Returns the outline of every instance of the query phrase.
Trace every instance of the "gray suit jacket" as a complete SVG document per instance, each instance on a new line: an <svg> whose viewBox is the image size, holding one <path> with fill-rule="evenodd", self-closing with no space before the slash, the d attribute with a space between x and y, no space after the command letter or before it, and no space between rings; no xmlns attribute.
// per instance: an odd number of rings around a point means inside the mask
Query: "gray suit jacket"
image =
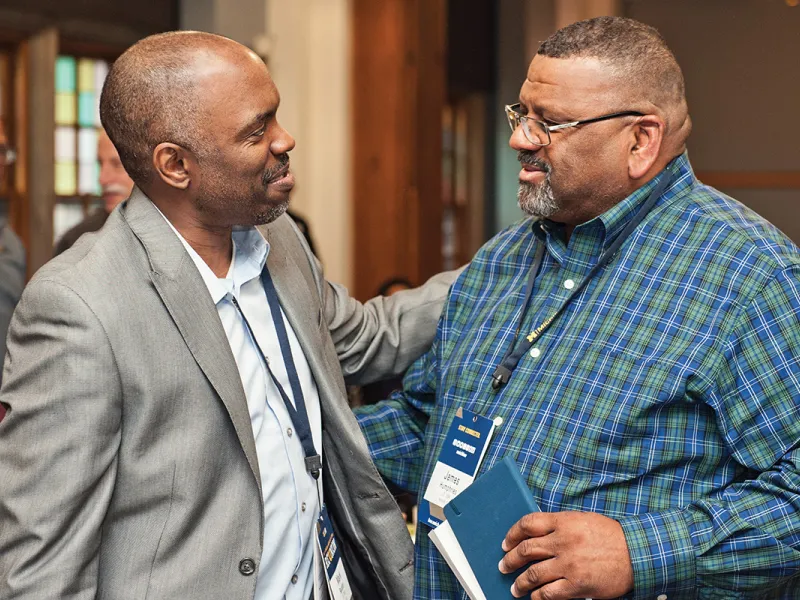
<svg viewBox="0 0 800 600"><path fill-rule="evenodd" d="M5 222L0 222L0 364L5 356L5 343L8 327L15 307L20 298L24 286L26 272L25 251L21 241ZM3 415L3 411L0 407L0 420Z"/></svg>
<svg viewBox="0 0 800 600"><path fill-rule="evenodd" d="M263 544L281 544L284 540L263 538L259 468L246 400L231 350L207 288L188 254L149 200L138 189L98 234L84 235L74 247L42 268L27 287L11 324L1 399L10 407L0 431L0 598L208 599L251 599L255 589L255 576L240 573L240 562L250 557L258 566ZM261 229L271 246L268 264L286 314L302 345L318 386L322 410L325 494L356 592L360 598L412 598L413 548L399 511L373 464L346 399L342 371L356 382L399 373L429 345L453 273L415 291L359 304L341 288L327 282L290 219L283 217Z"/></svg>

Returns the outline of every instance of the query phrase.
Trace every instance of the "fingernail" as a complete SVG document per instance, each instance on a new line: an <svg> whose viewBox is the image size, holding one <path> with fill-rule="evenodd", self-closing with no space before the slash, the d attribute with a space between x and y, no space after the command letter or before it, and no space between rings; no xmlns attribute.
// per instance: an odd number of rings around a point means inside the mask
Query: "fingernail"
<svg viewBox="0 0 800 600"><path fill-rule="evenodd" d="M518 592L516 588L516 584L512 584L511 588L510 589L512 596L516 597L515 598L519 597Z"/></svg>
<svg viewBox="0 0 800 600"><path fill-rule="evenodd" d="M499 571L504 573L505 572L504 567L504 559L501 559L498 564L498 567Z"/></svg>
<svg viewBox="0 0 800 600"><path fill-rule="evenodd" d="M506 540L504 540L502 544L502 549L506 552L508 552L510 549L507 544Z"/></svg>

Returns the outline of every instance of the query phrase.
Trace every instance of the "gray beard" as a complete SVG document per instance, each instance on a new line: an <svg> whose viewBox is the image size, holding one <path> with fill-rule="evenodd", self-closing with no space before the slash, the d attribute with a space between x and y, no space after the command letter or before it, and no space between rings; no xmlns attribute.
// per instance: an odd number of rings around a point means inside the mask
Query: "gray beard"
<svg viewBox="0 0 800 600"><path fill-rule="evenodd" d="M531 216L542 219L548 218L557 212L560 207L554 196L550 181L550 173L548 172L543 182L537 185L521 181L519 185L517 196L519 206L522 211Z"/></svg>
<svg viewBox="0 0 800 600"><path fill-rule="evenodd" d="M256 216L258 224L267 224L271 223L284 214L287 210L289 205L289 200L273 206L271 206L265 211Z"/></svg>

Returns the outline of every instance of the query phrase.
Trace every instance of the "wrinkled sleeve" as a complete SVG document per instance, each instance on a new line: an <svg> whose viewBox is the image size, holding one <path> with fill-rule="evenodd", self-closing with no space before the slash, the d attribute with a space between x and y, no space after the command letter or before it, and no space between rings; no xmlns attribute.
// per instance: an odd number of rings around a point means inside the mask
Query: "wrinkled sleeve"
<svg viewBox="0 0 800 600"><path fill-rule="evenodd" d="M748 476L703 500L664 512L625 517L621 521L634 568L636 598L654 598L661 594L687 593L700 598L748 598L771 587L787 585L787 579L800 572L800 372L800 268L792 267L780 270L743 311L725 347L714 385L705 401L715 412L719 429L734 459L747 470Z"/></svg>
<svg viewBox="0 0 800 600"><path fill-rule="evenodd" d="M8 411L0 426L0 598L7 599L90 599L96 596L102 525L114 490L121 431L121 392L118 370L108 338L94 313L78 295L64 285L46 280L29 284L12 319L0 399Z"/></svg>

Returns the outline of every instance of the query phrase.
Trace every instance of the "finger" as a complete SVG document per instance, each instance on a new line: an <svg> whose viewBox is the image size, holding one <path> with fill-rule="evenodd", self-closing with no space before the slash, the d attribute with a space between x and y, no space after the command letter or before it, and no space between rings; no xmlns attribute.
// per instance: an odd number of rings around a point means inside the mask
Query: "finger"
<svg viewBox="0 0 800 600"><path fill-rule="evenodd" d="M532 565L517 577L511 588L511 592L514 597L518 598L522 597L533 590L537 589L546 584L559 580L564 575L558 571L557 561L550 559Z"/></svg>
<svg viewBox="0 0 800 600"><path fill-rule="evenodd" d="M533 592L530 596L531 600L568 600L583 597L576 589L576 586L567 579L559 579L543 586Z"/></svg>
<svg viewBox="0 0 800 600"><path fill-rule="evenodd" d="M510 573L519 569L532 562L552 558L554 555L551 534L540 538L529 538L522 541L504 556L501 560L498 566L499 570L504 573Z"/></svg>
<svg viewBox="0 0 800 600"><path fill-rule="evenodd" d="M514 548L523 540L529 538L541 537L550 533L554 530L554 520L553 513L531 513L524 516L514 524L507 534L502 545L503 550L507 552Z"/></svg>

